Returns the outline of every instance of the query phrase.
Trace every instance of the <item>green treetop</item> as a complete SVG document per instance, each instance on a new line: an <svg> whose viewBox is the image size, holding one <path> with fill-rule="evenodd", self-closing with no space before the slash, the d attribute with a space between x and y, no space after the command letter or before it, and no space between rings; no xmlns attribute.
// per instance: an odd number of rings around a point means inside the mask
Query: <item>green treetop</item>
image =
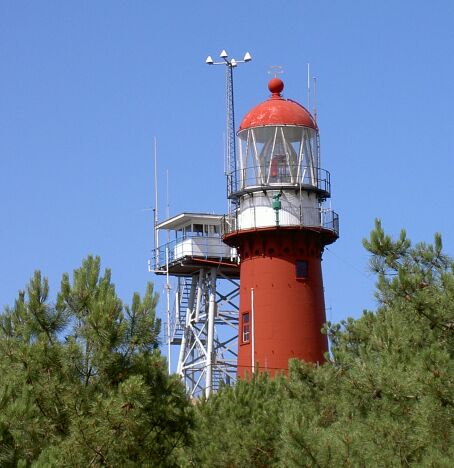
<svg viewBox="0 0 454 468"><path fill-rule="evenodd" d="M149 283L144 297L134 294L131 306L124 305L116 294L109 270L100 275L100 258L88 257L74 273L72 281L65 273L55 306L50 303L48 282L39 271L35 273L26 290L20 293L14 307L5 309L0 321L0 466L148 466L170 466L175 463L174 454L176 449L188 443L188 432L192 422L191 408L178 379L167 375L165 363L158 350L159 321L155 316L157 297Z"/></svg>

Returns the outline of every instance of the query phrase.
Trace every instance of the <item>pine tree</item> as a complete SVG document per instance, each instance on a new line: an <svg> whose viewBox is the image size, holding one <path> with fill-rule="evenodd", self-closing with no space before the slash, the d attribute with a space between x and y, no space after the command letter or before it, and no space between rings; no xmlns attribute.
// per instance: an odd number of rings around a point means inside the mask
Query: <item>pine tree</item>
<svg viewBox="0 0 454 468"><path fill-rule="evenodd" d="M324 331L331 339L331 352L323 366L317 366L296 360L290 361L289 378L273 380L265 376L257 376L250 381L241 381L233 388L227 388L209 400L196 405L195 445L187 453L186 462L191 466L237 467L256 466L311 467L356 466L453 466L454 453L454 264L442 251L441 237L436 234L434 245L420 244L413 246L403 231L396 241L384 233L378 221L364 247L371 253L371 269L377 276L377 311L364 311L360 319L348 319L338 324L327 324Z"/></svg>
<svg viewBox="0 0 454 468"><path fill-rule="evenodd" d="M454 326L454 275L452 261L442 253L441 237L436 234L434 245L419 244L413 247L403 231L396 241L386 236L378 220L375 229L364 244L371 254L371 268L378 275L376 296L380 304L376 312L365 311L359 320L350 319L339 325L327 326L332 346L332 355L326 365L316 368L297 362L293 363L288 387L289 391L288 409L283 431L282 465L290 466L452 466L454 434Z"/></svg>
<svg viewBox="0 0 454 468"><path fill-rule="evenodd" d="M207 400L203 399L196 404L196 423L193 433L194 440L193 445L187 452L181 463L184 466L211 467L266 467L273 466L278 460L277 456L279 445L280 422L282 414L283 378L279 376L272 380L267 374L257 374L249 381L241 380L233 387L225 387L218 393L213 395Z"/></svg>
<svg viewBox="0 0 454 468"><path fill-rule="evenodd" d="M176 449L187 444L192 420L192 411L179 379L167 375L165 363L158 350L159 321L155 316L157 297L150 283L143 298L134 293L131 306L124 305L116 294L109 269L100 276L100 258L88 257L74 273L72 283L68 275L64 274L55 306L50 303L48 282L39 271L35 273L26 291L20 292L14 306L6 309L0 318L0 369L2 376L0 383L0 466L27 466L33 463L37 466L173 466Z"/></svg>

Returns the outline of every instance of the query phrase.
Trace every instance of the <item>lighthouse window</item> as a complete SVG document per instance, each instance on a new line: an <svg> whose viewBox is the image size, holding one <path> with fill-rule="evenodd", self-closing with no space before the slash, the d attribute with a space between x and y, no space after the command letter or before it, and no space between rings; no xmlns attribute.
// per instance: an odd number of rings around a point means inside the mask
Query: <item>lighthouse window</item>
<svg viewBox="0 0 454 468"><path fill-rule="evenodd" d="M305 260L297 260L296 263L296 279L306 279L308 276L308 262Z"/></svg>
<svg viewBox="0 0 454 468"><path fill-rule="evenodd" d="M242 316L242 342L245 343L250 341L250 317L249 313L244 313Z"/></svg>

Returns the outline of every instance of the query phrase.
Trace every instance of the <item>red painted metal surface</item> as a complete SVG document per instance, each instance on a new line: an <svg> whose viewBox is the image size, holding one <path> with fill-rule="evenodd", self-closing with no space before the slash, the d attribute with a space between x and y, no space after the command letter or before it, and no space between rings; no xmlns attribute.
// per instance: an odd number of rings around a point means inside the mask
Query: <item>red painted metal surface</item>
<svg viewBox="0 0 454 468"><path fill-rule="evenodd" d="M225 239L226 242L237 247L241 255L240 274L240 324L238 362L238 375L243 378L252 372L252 361L262 371L266 371L273 375L279 372L287 372L289 359L298 358L307 362L318 363L324 362L324 353L328 350L327 337L320 332L325 320L325 311L321 265L321 256L326 240L321 233L302 229L289 230L271 229L266 231L241 231ZM243 343L241 316L246 313L252 314L251 299L251 289L254 289L254 318L250 333L250 341ZM297 279L296 270L296 260L307 261L308 275L306 279ZM252 340L254 340L254 359L252 360Z"/></svg>
<svg viewBox="0 0 454 468"><path fill-rule="evenodd" d="M294 101L285 99L280 94L284 87L284 83L279 78L274 78L269 82L268 87L272 95L268 100L263 102L251 110L244 118L239 127L239 131L254 127L272 125L291 125L302 126L317 129L316 122L310 113L305 107Z"/></svg>

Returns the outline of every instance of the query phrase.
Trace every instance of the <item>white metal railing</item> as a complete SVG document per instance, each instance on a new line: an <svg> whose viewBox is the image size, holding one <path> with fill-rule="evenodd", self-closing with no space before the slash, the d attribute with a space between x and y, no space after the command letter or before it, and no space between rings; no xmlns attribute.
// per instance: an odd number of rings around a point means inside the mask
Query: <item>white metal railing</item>
<svg viewBox="0 0 454 468"><path fill-rule="evenodd" d="M187 257L194 257L206 259L227 260L232 261L236 256L236 250L226 245L220 236L203 236L191 235L180 239L176 239L158 247L154 260L154 266L156 270L166 268L166 264L171 264L180 259Z"/></svg>
<svg viewBox="0 0 454 468"><path fill-rule="evenodd" d="M292 187L301 187L305 189L312 189L323 193L325 197L329 197L331 189L330 178L330 173L323 169L315 167L285 164L278 164L274 167L271 163L265 166L259 165L251 166L238 170L233 174L237 182L237 190L232 192L232 196L236 192L240 194L245 191L253 190L255 188L268 188L285 186Z"/></svg>
<svg viewBox="0 0 454 468"><path fill-rule="evenodd" d="M321 229L333 232L337 237L339 234L339 215L331 209L327 208L303 208L300 213L298 222L289 224L280 224L281 227L285 227L294 226ZM221 233L224 235L239 231L243 228L238 223L238 216L235 214L228 214L223 217L221 223ZM276 226L275 222L264 226L263 222L257 223L251 225L247 225L247 229L256 229Z"/></svg>

